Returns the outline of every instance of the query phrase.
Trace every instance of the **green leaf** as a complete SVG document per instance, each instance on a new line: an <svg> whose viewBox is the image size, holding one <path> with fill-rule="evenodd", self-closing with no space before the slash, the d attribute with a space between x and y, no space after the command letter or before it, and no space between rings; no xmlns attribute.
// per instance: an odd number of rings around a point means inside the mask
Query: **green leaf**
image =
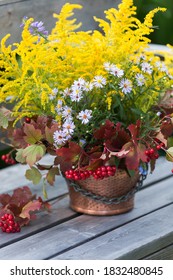
<svg viewBox="0 0 173 280"><path fill-rule="evenodd" d="M55 181L55 176L58 175L59 175L59 168L57 167L52 167L48 172L46 177L47 181L50 185L53 185Z"/></svg>
<svg viewBox="0 0 173 280"><path fill-rule="evenodd" d="M44 198L47 199L48 199L48 196L46 188L47 186L44 178L43 183L42 190Z"/></svg>
<svg viewBox="0 0 173 280"><path fill-rule="evenodd" d="M23 153L24 149L17 149L17 152L15 157L16 161L22 164L26 163L26 160L24 156L23 157Z"/></svg>
<svg viewBox="0 0 173 280"><path fill-rule="evenodd" d="M35 185L39 183L42 177L42 176L38 169L34 167L30 167L32 168L27 170L26 171L25 175L27 179L33 182L34 185L35 183Z"/></svg>
<svg viewBox="0 0 173 280"><path fill-rule="evenodd" d="M128 172L131 178L132 177L135 175L135 171L133 170L131 170L127 169Z"/></svg>
<svg viewBox="0 0 173 280"><path fill-rule="evenodd" d="M16 53L16 58L19 68L22 68L22 60L20 55Z"/></svg>
<svg viewBox="0 0 173 280"><path fill-rule="evenodd" d="M170 147L166 152L166 159L169 161L173 162L173 147Z"/></svg>
<svg viewBox="0 0 173 280"><path fill-rule="evenodd" d="M27 143L32 144L34 144L38 142L38 141L42 139L42 134L40 129L36 129L32 124L28 124L26 123L24 127L24 132L26 135L25 137L24 135L24 139Z"/></svg>
<svg viewBox="0 0 173 280"><path fill-rule="evenodd" d="M12 121L13 119L11 115L11 111L5 108L6 107L1 107L0 110L0 127L3 127L1 128L7 129L8 127L9 121Z"/></svg>
<svg viewBox="0 0 173 280"><path fill-rule="evenodd" d="M46 149L44 145L35 145L37 144L29 146L23 150L23 156L26 160L27 163L31 166L33 166L36 162L40 160L46 152Z"/></svg>
<svg viewBox="0 0 173 280"><path fill-rule="evenodd" d="M173 137L168 137L167 142L167 146L169 147L173 147Z"/></svg>

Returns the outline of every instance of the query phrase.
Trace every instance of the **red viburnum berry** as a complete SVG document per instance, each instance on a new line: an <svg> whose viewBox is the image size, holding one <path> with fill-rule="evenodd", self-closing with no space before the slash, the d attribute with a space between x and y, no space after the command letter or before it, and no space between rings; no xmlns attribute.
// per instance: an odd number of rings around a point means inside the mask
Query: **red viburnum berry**
<svg viewBox="0 0 173 280"><path fill-rule="evenodd" d="M1 158L4 162L7 158L7 157L4 153L1 157Z"/></svg>
<svg viewBox="0 0 173 280"><path fill-rule="evenodd" d="M31 118L27 117L25 117L25 121L26 123L30 123L31 122Z"/></svg>
<svg viewBox="0 0 173 280"><path fill-rule="evenodd" d="M98 167L95 171L87 170L84 171L80 170L75 170L71 169L65 172L65 176L67 179L76 180L84 180L92 176L96 179L102 179L110 176L114 176L114 175L116 171L116 167L114 166L100 166L102 167Z"/></svg>
<svg viewBox="0 0 173 280"><path fill-rule="evenodd" d="M1 215L0 221L1 219L0 224L0 226L2 231L7 233L11 233L20 232L21 228L20 229L20 225L19 223L15 221L15 217L12 214L6 213L2 216Z"/></svg>

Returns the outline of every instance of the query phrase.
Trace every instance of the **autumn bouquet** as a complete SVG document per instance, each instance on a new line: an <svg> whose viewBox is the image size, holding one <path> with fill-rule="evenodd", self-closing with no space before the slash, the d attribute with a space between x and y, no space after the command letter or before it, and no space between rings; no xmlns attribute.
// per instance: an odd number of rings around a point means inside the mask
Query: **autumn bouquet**
<svg viewBox="0 0 173 280"><path fill-rule="evenodd" d="M171 136L172 122L171 116L165 116L162 106L158 106L165 91L171 88L173 79L166 65L150 52L146 51L150 42L147 36L153 31L152 22L155 13L164 9L158 8L148 13L145 18L143 23L136 18L136 8L130 0L123 0L118 9L111 8L105 12L106 20L95 18L102 31L95 30L86 32L76 30L81 26L72 18L74 9L80 9L81 5L65 4L59 14L54 14L57 22L49 35L42 22L37 22L33 19L24 18L22 25L22 38L20 42L10 45L5 44L10 34L2 38L0 52L0 101L2 105L0 112L0 123L1 129L4 134L3 141L12 147L10 154L14 156L16 161L22 164L28 164L29 168L26 172L26 177L34 183L39 183L42 178L50 184L54 185L55 177L61 173L69 180L84 180L91 176L100 180L106 177L114 175L117 169L125 169L131 177L137 171L146 175L148 163L153 171L155 162L159 156L159 150L163 149L171 156L172 149L167 151L167 139ZM53 162L49 165L44 165L41 160L45 154L50 154Z"/></svg>

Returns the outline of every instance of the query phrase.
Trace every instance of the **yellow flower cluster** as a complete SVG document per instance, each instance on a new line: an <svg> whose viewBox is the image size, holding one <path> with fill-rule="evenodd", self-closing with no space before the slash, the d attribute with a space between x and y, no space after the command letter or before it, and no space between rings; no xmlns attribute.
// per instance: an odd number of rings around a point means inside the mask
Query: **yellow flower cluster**
<svg viewBox="0 0 173 280"><path fill-rule="evenodd" d="M0 95L0 102L10 102L14 104L13 113L18 119L24 116L41 115L52 115L56 120L55 105L57 102L50 105L50 101L49 97L55 87L60 91L70 87L74 80L80 78L91 79L96 75L106 75L103 65L106 61L119 65L125 69L129 67L130 61L135 60L144 50L150 41L146 36L153 31L152 22L155 13L159 11L165 11L161 8L155 9L148 14L142 24L136 17L136 8L133 4L133 0L123 0L118 9L111 8L105 12L106 20L95 18L104 32L97 31L91 32L76 31L81 24L76 24L76 19L69 19L73 14L73 9L81 9L82 6L75 4L65 4L59 15L53 14L57 21L49 36L46 38L31 34L30 29L30 25L35 20L31 19L26 21L22 34L22 41L6 47L6 41L9 35L2 39L0 50L0 82L1 86ZM108 97L106 101L110 110L112 98ZM143 106L143 102L140 102L140 106Z"/></svg>

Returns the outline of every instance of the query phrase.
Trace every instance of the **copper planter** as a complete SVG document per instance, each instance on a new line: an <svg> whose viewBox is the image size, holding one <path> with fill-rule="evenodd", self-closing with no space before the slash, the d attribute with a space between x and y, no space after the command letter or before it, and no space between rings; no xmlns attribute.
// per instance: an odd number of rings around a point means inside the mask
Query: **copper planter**
<svg viewBox="0 0 173 280"><path fill-rule="evenodd" d="M70 203L70 207L77 212L83 213L91 215L113 215L123 213L131 210L134 206L134 194L133 190L139 178L138 174L132 177L129 176L125 170L118 169L115 174L116 175L100 180L95 180L92 176L85 180L80 180L74 183L67 181L69 189ZM75 185L78 185L77 190Z"/></svg>

